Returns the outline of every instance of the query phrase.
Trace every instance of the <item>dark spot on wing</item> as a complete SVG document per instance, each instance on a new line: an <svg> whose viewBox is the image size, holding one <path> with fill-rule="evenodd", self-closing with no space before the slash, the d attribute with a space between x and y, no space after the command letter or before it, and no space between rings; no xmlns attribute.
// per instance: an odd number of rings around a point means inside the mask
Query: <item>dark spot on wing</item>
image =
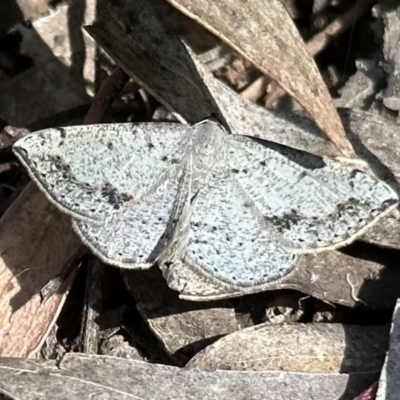
<svg viewBox="0 0 400 400"><path fill-rule="evenodd" d="M297 210L291 210L290 212L286 213L280 217L274 216L268 217L266 216L264 217L266 221L270 222L276 227L279 232L282 232L286 230L289 230L292 225L296 225L301 219L302 217L295 211Z"/></svg>
<svg viewBox="0 0 400 400"><path fill-rule="evenodd" d="M61 138L66 138L67 134L65 129L61 127L56 127L58 128L54 128L58 131L59 131Z"/></svg>
<svg viewBox="0 0 400 400"><path fill-rule="evenodd" d="M65 161L61 156L57 155L55 156L48 156L48 161L50 161L53 167L54 168L58 170L63 178L66 179L70 176L71 172L69 164L65 162Z"/></svg>
<svg viewBox="0 0 400 400"><path fill-rule="evenodd" d="M337 206L335 212L339 218L343 213L344 213L347 211L354 210L360 205L360 201L354 198L349 198L347 201L338 205Z"/></svg>
<svg viewBox="0 0 400 400"><path fill-rule="evenodd" d="M110 183L106 183L103 187L101 191L102 196L107 198L108 202L115 208L113 209L118 209L125 203L132 199L132 197L126 194L118 192L118 190L113 187Z"/></svg>

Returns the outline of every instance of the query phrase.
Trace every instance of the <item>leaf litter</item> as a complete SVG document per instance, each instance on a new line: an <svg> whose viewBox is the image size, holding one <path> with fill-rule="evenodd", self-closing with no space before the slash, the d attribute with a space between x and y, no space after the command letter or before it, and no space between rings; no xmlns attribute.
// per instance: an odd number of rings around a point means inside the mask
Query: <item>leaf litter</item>
<svg viewBox="0 0 400 400"><path fill-rule="evenodd" d="M388 338L387 329L379 325L387 325L399 291L399 275L397 265L399 244L398 235L398 215L395 213L384 218L357 243L341 252L337 251L306 257L302 265L296 273L277 283L264 288L265 292L234 298L236 294L214 286L209 282L198 281L196 287L190 288L184 280L191 281L185 274L177 279L176 287L181 294L181 298L166 286L160 274L152 270L141 273L134 271L122 271L123 283L127 289L122 299L126 305L121 313L115 312L118 317L107 329L115 334L123 334L131 345L140 349L140 353L145 354L146 346L132 332L132 322L145 321L159 342L159 348L153 348L152 352L166 353L172 364L183 365L194 355L198 354L188 365L195 364L202 356L202 352L198 353L202 348L209 349L209 366L204 369L220 369L228 362L223 359L224 355L216 353L220 342L225 340L237 349L247 349L245 345L258 339L262 342L262 331L270 332L267 343L254 346L254 351L265 353L263 359L268 359L270 353L279 348L279 344L283 333L279 334L280 330L292 332L286 339L294 345L296 337L304 341L304 346L288 346L288 352L278 350L279 358L286 357L289 364L303 355L307 355L307 345L324 356L313 372L278 372L268 372L280 367L272 357L266 371L261 374L256 372L251 373L252 385L245 384L247 378L239 373L224 375L225 372L203 372L196 369L192 372L160 365L149 366L145 361L127 363L121 358L102 358L96 355L90 356L76 355L76 368L69 363L75 356L67 355L60 365L65 367L65 378L59 374L59 368L50 361L38 361L36 367L33 360L16 360L12 362L5 358L2 364L9 377L14 375L9 371L15 371L16 377L20 376L20 370L28 370L39 371L43 366L46 370L43 381L30 380L28 372L25 388L32 394L21 393L21 386L13 386L12 379L6 381L9 386L1 386L2 392L25 398L29 395L37 396L44 384L53 386L53 392L61 398L69 398L74 395L84 398L91 396L98 374L102 379L108 374L115 379L113 384L97 386L98 393L113 393L116 399L134 395L144 398L151 396L147 379L149 373L160 378L154 396L168 392L175 398L201 397L203 388L195 382L201 382L210 395L214 389L214 382L219 391L231 396L232 385L224 386L228 381L243 388L242 398L258 398L265 390L265 378L272 382L276 379L285 385L268 384L270 397L284 398L298 391L298 398L353 398L377 380ZM114 20L105 18L105 9L123 16L117 8L113 9L104 2L98 1L96 6L99 12L95 23L86 29L109 55L100 51L100 59L104 70L110 71L112 65L109 56L132 77L142 84L144 88L179 119L191 123L208 116L210 110L220 113L220 117L235 131L241 132L250 128L254 136L263 137L268 133L268 139L297 148L323 155L337 155L337 148L327 140L318 127L328 122L337 127L340 123L337 117L330 118L314 123L305 116L286 113L274 114L253 103L245 101L236 93L219 82L201 65L192 51L177 41L150 10L146 8L148 18L152 19L153 30L146 29L149 43L145 46L137 36L135 41L126 29L123 34L115 28ZM65 232L52 233L57 225L60 230L60 216L49 211L47 202L40 200L41 195L31 187L17 201L0 222L4 238L8 238L10 245L5 247L2 257L6 260L6 255L15 254L14 264L4 262L2 269L4 278L2 301L14 306L20 297L16 307L11 307L1 328L3 335L2 340L4 344L2 357L12 356L25 357L36 355L54 323L63 326L67 317L63 315L57 320L70 283L58 293L42 303L38 296L40 290L48 280L58 272L78 248L78 242L68 229L68 221L65 222ZM5 105L0 116L6 123L26 126L45 117L54 115L85 103L89 97L86 93L85 80L79 79L79 63L65 64L66 58L75 52L79 54L77 43L92 43L84 33L71 42L74 50L61 50L54 44L69 43L59 38L66 37L67 22L55 20L57 14L81 16L83 11L73 13L61 3L56 10L50 10L48 16L44 19L40 17L43 13L28 15L37 18L35 28L39 35L28 36L25 26L19 28L23 38L22 56L27 53L42 69L28 68L17 78L1 75L0 84L6 92L13 88L15 100L6 102L0 97L0 103ZM376 91L370 89L361 93L364 98L369 98L369 103L362 103L364 110L355 109L339 112L344 128L356 153L366 159L380 178L390 181L396 188L399 171L398 163L397 124L392 114L394 101L379 102L379 97ZM208 15L203 15L207 27L246 57L250 58L262 71L279 80L268 68L272 69L273 65L267 65L268 40L264 43L265 49L248 42L243 42L251 48L244 47L239 34L247 34L245 29L232 32L234 25L226 27L221 20L210 22ZM282 312L282 307L267 306L270 302L261 302L260 307L255 306L260 303L260 299L274 299L284 290L301 294L297 305L292 306L301 310L300 322L310 322L305 326L296 322L289 326L262 325L273 313ZM353 329L363 333L359 336L353 337L344 324L340 329L332 324L323 327L313 321L312 315L321 304L326 304L324 314L328 321L335 315L342 315L337 322L345 323L342 312L346 311L352 315L351 320L357 322ZM108 273L109 267L103 266L106 275L97 278L99 289L104 291L100 304L94 303L95 313L88 313L88 319L98 320L111 297L111 312L115 304L116 295L111 289L107 290ZM118 111L112 121L121 120L121 114L126 118L132 119L131 111L133 98L134 107L144 99L136 92L118 99L114 106ZM384 35L391 35L393 12L379 6L379 10L374 9L376 23L382 24ZM372 367L371 371L354 374L354 370L346 370L343 366L351 360L361 360L369 355ZM238 352L233 358L233 365L240 365L239 369L254 370L257 355L250 352L243 362ZM396 76L396 61L391 59L390 40L386 40L385 58L392 69L386 68L384 73L388 81ZM186 22L181 26L190 31L191 22L164 4L157 11L161 8L169 11L163 14L167 21L173 16ZM102 330L107 328L100 322L90 348L96 350L102 342ZM134 376L145 370L142 380L129 381L129 389L125 389L120 377ZM32 246L34 258L29 258L29 265L19 256L27 246ZM152 45L157 35L161 35L168 52L160 53L160 49ZM293 24L289 31L298 38L292 48L304 55L300 41ZM46 96L40 101L29 93L39 93L37 88L45 83ZM326 347L318 347L312 332L319 332L325 339ZM173 379L193 382L185 387L178 385L173 389L169 383ZM299 378L307 387L322 391L299 393ZM319 107L319 102L304 104L305 100L300 100L296 98L312 115L315 111L310 112L309 107ZM65 85L54 79L56 65L59 70L60 77L67 77ZM15 216L22 208L28 210L26 214L29 222ZM240 11L240 2L230 1L229 5L231 10ZM39 46L37 51L33 52L34 47L26 45L34 37ZM317 76L313 83L322 82L314 65L310 70ZM358 328L357 324L368 321L373 323L371 327ZM219 44L218 39L212 39L204 32L207 43ZM298 89L311 96L308 83ZM385 92L383 97L392 99L395 95L395 90ZM45 54L51 62L38 62L37 57ZM295 121L289 130L281 122L286 120ZM79 372L80 364L85 365L86 373L83 379ZM119 374L112 375L106 367L111 364ZM41 276L41 282L33 284L31 276ZM94 63L92 49L87 55L86 60ZM292 85L290 74L287 82L278 81L283 86ZM46 26L46 22L49 27L47 32L40 34L40 27ZM130 21L127 16L122 22L122 26L129 26ZM260 27L266 21L260 17L255 19ZM68 383L71 379L79 383L74 389ZM94 20L89 16L85 23L80 19L80 24L88 24ZM179 7L188 7L189 2L179 2ZM330 135L335 129L325 128L325 134ZM95 3L90 1L87 10L94 9ZM35 239L30 239L27 233L33 230ZM382 347L376 346L371 350L372 343L382 343ZM14 282L25 282L20 288L15 286ZM249 5L257 12L256 1ZM78 78L72 85L67 82L72 82L78 70ZM64 307L68 308L71 301L68 297ZM186 96L193 96L193 100L185 102ZM86 279L90 282L91 276L97 276L90 272ZM118 5L129 9L132 4ZM174 57L185 61L174 63ZM297 84L308 76L300 76ZM385 109L386 105L392 107L390 113ZM243 335L239 342L234 335ZM44 262L39 260L40 255L46 257ZM38 267L45 268L45 272L39 272ZM223 62L224 68L229 67L229 63ZM78 122L71 117L70 124ZM94 324L82 326L83 331L88 327ZM373 94L378 99L370 101ZM370 108L366 109L364 104L371 104ZM29 326L32 331L26 331L25 326ZM195 111L190 104L197 104ZM332 110L332 106L326 106L326 110ZM375 29L374 34L378 36L379 30ZM119 90L111 95L117 97ZM135 306L140 313L135 315ZM35 214L36 224L31 218ZM197 32L203 31L196 25ZM279 51L276 60L280 62ZM257 54L257 59L249 56ZM27 230L27 225L35 229ZM35 314L36 319L28 319ZM190 47L190 34L187 40ZM264 126L270 127L267 133ZM43 106L42 111L36 104ZM299 5L291 4L295 9ZM28 49L32 49L32 54L28 53ZM10 291L12 281L14 289ZM32 313L31 303L35 307ZM105 74L100 69L99 75ZM21 243L18 248L14 243ZM125 51L131 47L132 52ZM42 392L43 399L47 394ZM45 66L51 68L47 72ZM353 89L353 93L357 93L357 89ZM121 372L120 368L128 368ZM50 371L58 371L55 375ZM18 104L17 110L13 104ZM149 330L145 335L151 335ZM355 341L357 347L352 347ZM337 353L330 353L332 349ZM38 200L34 202L35 195ZM342 132L341 128L336 132Z"/></svg>

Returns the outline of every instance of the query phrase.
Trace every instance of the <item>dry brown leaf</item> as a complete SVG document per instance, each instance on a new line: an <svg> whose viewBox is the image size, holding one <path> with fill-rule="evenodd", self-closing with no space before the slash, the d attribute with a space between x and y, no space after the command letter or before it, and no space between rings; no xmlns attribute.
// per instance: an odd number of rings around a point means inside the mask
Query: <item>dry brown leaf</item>
<svg viewBox="0 0 400 400"><path fill-rule="evenodd" d="M263 0L167 0L185 14L208 29L257 66L261 71L274 79L307 110L317 124L344 155L348 157L354 157L354 151L346 136L339 117L331 99L330 95L314 61L308 52L292 20L279 0L269 0L267 6Z"/></svg>
<svg viewBox="0 0 400 400"><path fill-rule="evenodd" d="M0 358L0 391L16 400L48 400L91 399L106 398L122 400L159 400L163 399L186 400L214 399L223 400L280 400L284 399L299 400L338 400L336 399L349 400L376 380L377 374L372 373L362 374L312 374L281 372L204 371L193 369L185 369L113 357L68 353L61 362Z"/></svg>
<svg viewBox="0 0 400 400"><path fill-rule="evenodd" d="M85 27L87 31L119 66L129 75L136 80L157 99L170 110L179 114L181 120L193 124L214 114L222 121L224 120L214 100L198 74L195 66L183 43L174 36L157 17L150 2L143 0L128 1L117 3L106 0L98 0L98 15L93 25Z"/></svg>
<svg viewBox="0 0 400 400"><path fill-rule="evenodd" d="M234 307L230 303L225 301L201 303L195 303L179 299L178 293L171 290L167 285L160 272L156 267L149 270L137 271L122 270L124 279L128 289L136 299L138 310L153 332L163 345L165 349L179 364L185 364L188 360L184 353L189 353L203 348L206 342L237 330L241 327L236 319Z"/></svg>
<svg viewBox="0 0 400 400"><path fill-rule="evenodd" d="M62 305L68 286L48 300L41 302L39 292L49 279L54 276L75 252L80 243L72 232L69 218L56 211L34 184L30 184L20 196L18 200L0 221L1 252L0 275L1 288L0 349L2 355L17 356L29 356L37 350L54 322ZM62 6L51 16L34 21L32 28L22 26L18 27L23 36L21 52L32 57L34 61L34 66L15 78L0 76L0 91L8 96L0 95L0 113L2 118L8 122L23 126L64 110L72 108L87 101L88 97L85 91L83 76L89 80L93 71L94 47L90 38L86 38L87 51L85 64L82 39L81 46L73 47L68 32L68 28L74 30L75 41L79 31L82 37L81 22L72 9ZM89 1L86 5L87 17L93 10L93 1ZM81 9L82 5L71 2L73 6Z"/></svg>
<svg viewBox="0 0 400 400"><path fill-rule="evenodd" d="M287 324L277 325L265 324L247 328L223 337L199 353L188 363L187 367L208 370L222 369L227 370L270 371L287 371L309 373L354 373L380 371L388 344L389 332L389 326L369 326L330 324Z"/></svg>
<svg viewBox="0 0 400 400"><path fill-rule="evenodd" d="M59 271L60 265L73 255L78 245L78 240L71 230L70 219L54 209L35 185L30 184L13 204L0 221L0 332L0 352L1 356L26 357L32 355L42 343L46 334L51 327L62 306L68 289L68 285L64 286L61 291L43 303L39 294L43 286Z"/></svg>

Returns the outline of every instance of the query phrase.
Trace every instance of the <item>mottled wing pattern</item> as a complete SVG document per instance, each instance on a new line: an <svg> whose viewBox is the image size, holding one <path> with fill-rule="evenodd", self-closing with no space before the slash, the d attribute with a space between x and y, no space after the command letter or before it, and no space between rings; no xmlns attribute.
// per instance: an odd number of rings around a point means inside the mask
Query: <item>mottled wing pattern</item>
<svg viewBox="0 0 400 400"><path fill-rule="evenodd" d="M139 200L155 189L178 167L185 155L192 136L190 127L178 124L161 123L157 124L150 123L146 124L112 124L77 126L64 128L48 129L26 137L16 143L13 150L35 180L52 202L75 218L102 222L111 214L128 202Z"/></svg>
<svg viewBox="0 0 400 400"><path fill-rule="evenodd" d="M327 163L319 157L272 143L238 135L228 135L216 121L209 120L191 127L175 124L129 124L93 125L45 130L18 141L14 148L16 154L45 193L62 210L72 215L74 229L91 250L107 263L128 268L147 268L156 261L183 263L215 280L238 288L258 285L281 278L296 266L298 252L313 252L346 244L397 203L397 195L388 185L371 176L339 163Z"/></svg>
<svg viewBox="0 0 400 400"><path fill-rule="evenodd" d="M80 220L73 220L73 228L84 243L100 258L107 263L124 268L146 268L152 266L163 251L172 237L176 226L184 207L188 200L188 190L190 178L189 173L181 168L175 175L166 180L153 192L139 201L126 203L118 212L113 213L102 225Z"/></svg>
<svg viewBox="0 0 400 400"><path fill-rule="evenodd" d="M338 162L330 162L328 166L322 158L277 144L243 136L233 135L226 140L229 150L228 165L237 182L263 216L265 220L274 225L286 241L291 243L291 248L303 252L313 252L346 244L363 231L380 216L394 207L398 199L396 193L385 183L367 174Z"/></svg>
<svg viewBox="0 0 400 400"><path fill-rule="evenodd" d="M285 275L293 269L296 263L296 256L284 249L280 243L270 237L268 227L262 216L253 206L234 178L230 174L220 171L215 174L216 177L212 179L200 189L191 206L189 222L182 233L181 240L176 256L192 267L209 275L216 279L236 287L246 287L275 280Z"/></svg>

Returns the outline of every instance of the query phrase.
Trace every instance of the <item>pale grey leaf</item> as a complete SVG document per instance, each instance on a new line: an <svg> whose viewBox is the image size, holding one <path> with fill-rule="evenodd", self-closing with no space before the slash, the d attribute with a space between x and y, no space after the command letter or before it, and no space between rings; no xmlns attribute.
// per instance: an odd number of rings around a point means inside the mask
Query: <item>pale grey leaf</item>
<svg viewBox="0 0 400 400"><path fill-rule="evenodd" d="M384 359L389 337L389 326L368 326L335 324L331 323L297 324L273 324L269 323L243 329L225 336L195 355L186 366L206 370L224 369L229 370L244 370L261 371L270 370L316 373L354 373L380 371Z"/></svg>
<svg viewBox="0 0 400 400"><path fill-rule="evenodd" d="M271 371L273 372L205 371L193 369L185 369L106 356L99 356L68 353L61 362L26 359L6 358L0 359L0 391L18 400L63 400L78 399L159 400L163 399L186 400L214 399L223 400L264 400L267 394L269 400L287 399L296 400L304 399L313 400L335 400L339 399L350 400L376 379L375 373L346 374L309 374Z"/></svg>

